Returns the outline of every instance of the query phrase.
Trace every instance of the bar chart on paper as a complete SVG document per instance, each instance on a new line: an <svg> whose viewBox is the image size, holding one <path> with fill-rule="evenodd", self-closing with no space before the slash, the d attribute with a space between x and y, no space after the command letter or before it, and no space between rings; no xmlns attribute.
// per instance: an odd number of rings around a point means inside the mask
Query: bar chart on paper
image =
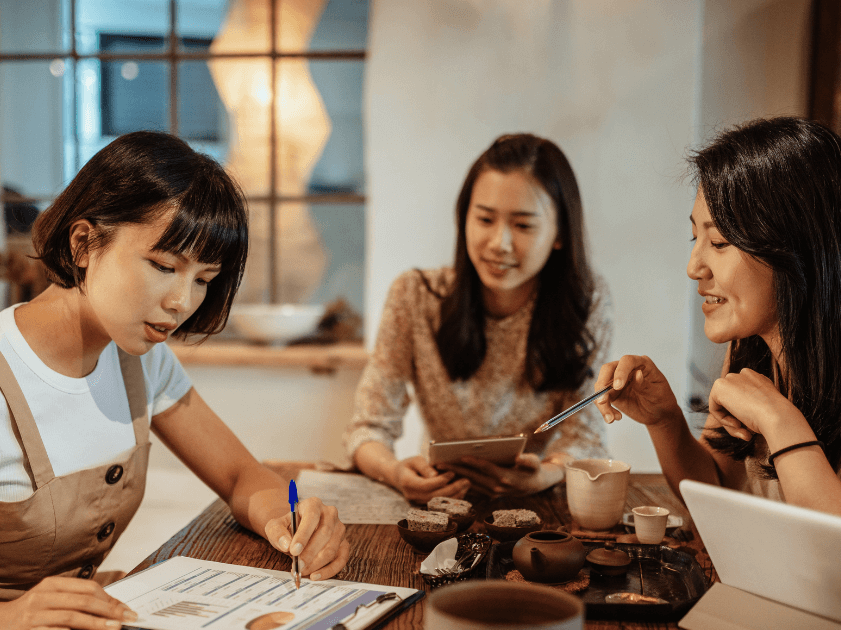
<svg viewBox="0 0 841 630"><path fill-rule="evenodd" d="M370 617L377 618L393 608L422 596L422 592L413 589L330 580L314 582L305 580L298 590L290 573L223 564L183 557L175 557L107 587L107 591L136 611L140 618L133 625L151 630L196 630L203 628L218 630L249 628L273 628L282 625L285 630L325 630L350 618L361 621Z"/></svg>

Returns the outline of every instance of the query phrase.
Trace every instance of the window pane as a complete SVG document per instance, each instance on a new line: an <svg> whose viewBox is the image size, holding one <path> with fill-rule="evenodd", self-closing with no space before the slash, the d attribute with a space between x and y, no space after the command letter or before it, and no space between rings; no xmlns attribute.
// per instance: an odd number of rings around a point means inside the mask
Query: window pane
<svg viewBox="0 0 841 630"><path fill-rule="evenodd" d="M330 133L318 160L309 178L308 193L345 193L364 194L363 150L362 98L364 63L359 61L310 60L308 65L310 74L323 103L330 122Z"/></svg>
<svg viewBox="0 0 841 630"><path fill-rule="evenodd" d="M276 64L278 89L276 104L278 127L278 180L280 193L286 197L314 193L361 193L364 187L362 164L362 96L363 62L353 61L283 59Z"/></svg>
<svg viewBox="0 0 841 630"><path fill-rule="evenodd" d="M7 62L0 65L0 179L4 185L29 198L48 199L60 189L64 182L62 163L62 116L63 76L55 77L50 70L50 62Z"/></svg>
<svg viewBox="0 0 841 630"><path fill-rule="evenodd" d="M327 303L338 298L343 298L360 314L363 308L364 254L364 206L360 204L309 204L297 202L284 202L277 206L275 232L276 252L275 256L276 300L280 303ZM270 266L268 205L264 202L250 201L251 220L248 271L239 295L240 302L253 302L268 301L270 295L268 271Z"/></svg>
<svg viewBox="0 0 841 630"><path fill-rule="evenodd" d="M164 62L126 61L101 62L100 106L101 110L101 132L103 136L115 137L135 130L146 130L169 131L169 66Z"/></svg>
<svg viewBox="0 0 841 630"><path fill-rule="evenodd" d="M203 0L199 3L181 0L177 5L176 20L180 50L192 51L188 42L193 39L212 40L221 29L227 14L228 5L234 3L227 0ZM261 0L264 5L266 0Z"/></svg>
<svg viewBox="0 0 841 630"><path fill-rule="evenodd" d="M25 52L38 53L67 50L69 46L65 44L62 35L62 0L40 0L36 2L16 0L0 0L0 52L9 53Z"/></svg>
<svg viewBox="0 0 841 630"><path fill-rule="evenodd" d="M226 12L223 7L224 17L215 31L214 41L210 51L216 53L257 52L270 52L270 9L269 0L230 0ZM185 23L184 32L190 32L189 26ZM189 14L185 14L186 21Z"/></svg>
<svg viewBox="0 0 841 630"><path fill-rule="evenodd" d="M367 42L368 0L308 0L304 2L278 2L276 36L278 50L289 52L313 51L364 50Z"/></svg>
<svg viewBox="0 0 841 630"><path fill-rule="evenodd" d="M77 48L80 53L93 53L99 51L104 37L108 52L120 53L137 51L137 42L129 39L119 39L108 41L109 36L129 36L146 39L145 52L161 53L166 49L169 29L169 0L121 0L117 2L110 0L76 0L77 19Z"/></svg>
<svg viewBox="0 0 841 630"><path fill-rule="evenodd" d="M329 252L329 258L320 283L308 299L310 303L325 304L342 297L357 313L363 313L364 303L365 215L364 206L360 204L310 204L309 209L324 249ZM281 265L294 263L281 251Z"/></svg>
<svg viewBox="0 0 841 630"><path fill-rule="evenodd" d="M206 61L192 61L178 64L178 135L187 140L193 140L208 143L219 143L225 141L227 134L227 115L208 67Z"/></svg>
<svg viewBox="0 0 841 630"><path fill-rule="evenodd" d="M230 140L227 150L226 164L250 197L266 198L269 194L270 172L270 89L269 82L271 63L265 59L234 60L230 59L216 59L208 62L215 87L228 113L227 136Z"/></svg>
<svg viewBox="0 0 841 630"><path fill-rule="evenodd" d="M270 301L269 282L269 241L267 237L269 233L269 220L268 203L260 200L248 199L249 217L249 246L248 257L244 277L237 295L237 301L243 303L265 303Z"/></svg>

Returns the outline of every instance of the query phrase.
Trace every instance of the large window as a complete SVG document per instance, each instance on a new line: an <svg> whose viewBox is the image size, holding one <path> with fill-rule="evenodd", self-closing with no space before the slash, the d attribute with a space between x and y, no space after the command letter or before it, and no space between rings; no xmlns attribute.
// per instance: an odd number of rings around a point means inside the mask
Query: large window
<svg viewBox="0 0 841 630"><path fill-rule="evenodd" d="M361 314L363 306L364 219L361 101L368 14L368 0L42 0L36 3L0 0L0 182L42 210L94 153L120 134L141 129L164 130L176 134L223 163L243 186L249 199L253 244L240 302L324 303L342 297Z"/></svg>

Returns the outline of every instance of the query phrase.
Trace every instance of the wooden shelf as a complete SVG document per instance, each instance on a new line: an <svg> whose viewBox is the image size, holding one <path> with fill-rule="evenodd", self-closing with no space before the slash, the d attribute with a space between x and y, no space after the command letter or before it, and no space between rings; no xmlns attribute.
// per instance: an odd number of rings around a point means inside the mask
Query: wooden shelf
<svg viewBox="0 0 841 630"><path fill-rule="evenodd" d="M250 344L241 342L210 341L197 346L172 341L168 343L183 365L293 367L302 367L311 369L317 373L331 373L338 369L363 369L369 357L362 343L344 343L325 345L274 346Z"/></svg>

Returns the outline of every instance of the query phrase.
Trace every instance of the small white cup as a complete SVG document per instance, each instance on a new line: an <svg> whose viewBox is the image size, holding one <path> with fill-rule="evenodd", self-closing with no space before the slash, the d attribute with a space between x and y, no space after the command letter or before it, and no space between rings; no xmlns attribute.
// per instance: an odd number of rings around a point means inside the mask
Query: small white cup
<svg viewBox="0 0 841 630"><path fill-rule="evenodd" d="M669 510L661 507L651 506L633 507L635 533L639 541L644 544L657 544L661 542L665 535L666 527L669 514Z"/></svg>

